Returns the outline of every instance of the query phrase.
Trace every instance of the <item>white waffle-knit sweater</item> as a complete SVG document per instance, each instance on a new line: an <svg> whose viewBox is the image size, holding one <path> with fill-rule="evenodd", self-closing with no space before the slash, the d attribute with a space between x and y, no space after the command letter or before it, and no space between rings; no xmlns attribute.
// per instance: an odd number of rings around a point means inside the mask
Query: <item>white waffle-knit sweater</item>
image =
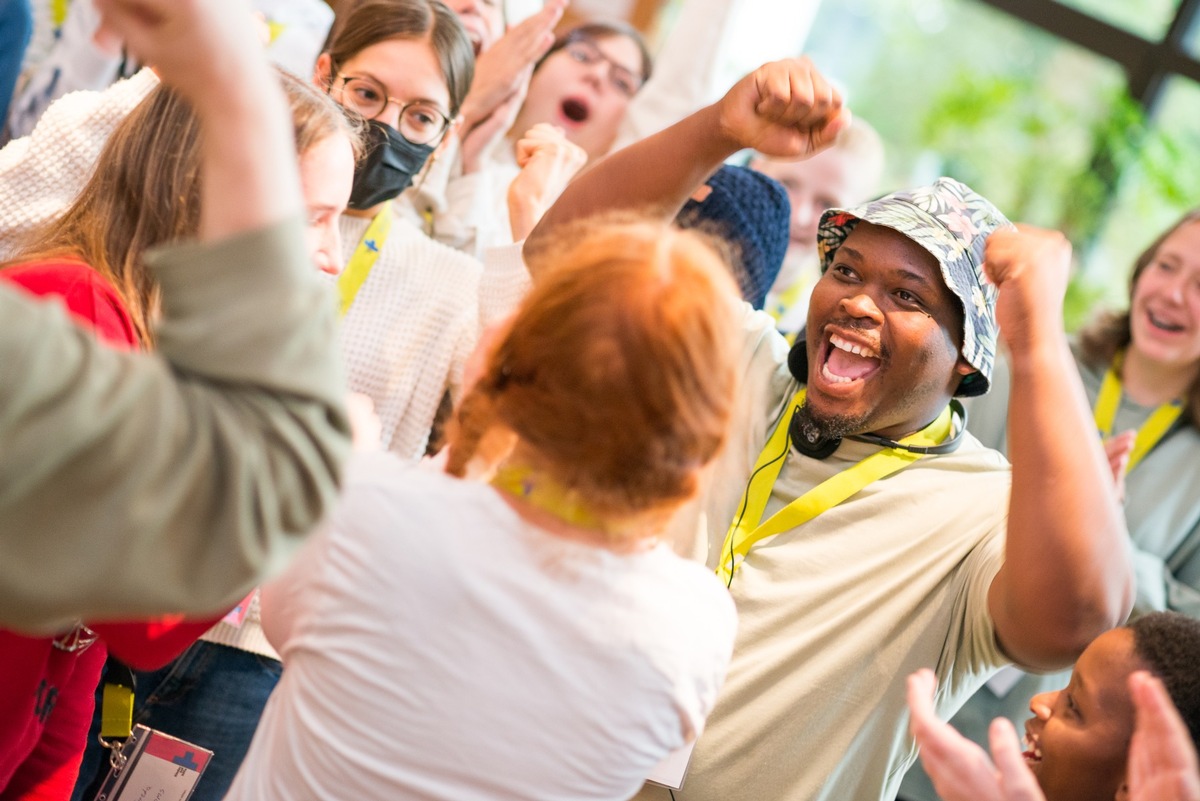
<svg viewBox="0 0 1200 801"><path fill-rule="evenodd" d="M396 215L389 235L374 266L342 322L340 337L351 390L370 396L382 424L384 447L405 458L418 459L424 454L437 410L447 390L457 400L466 359L473 352L482 329L514 309L530 283L518 245L488 249L485 268L478 260L432 240L400 215ZM347 263L371 221L367 218L343 215L340 225L344 255Z"/></svg>
<svg viewBox="0 0 1200 801"><path fill-rule="evenodd" d="M151 70L144 69L130 78L116 83L102 92L82 91L65 95L50 106L29 136L14 140L0 150L0 260L16 255L21 239L38 226L60 215L75 198L92 173L96 161L108 137L118 124L159 82Z"/></svg>

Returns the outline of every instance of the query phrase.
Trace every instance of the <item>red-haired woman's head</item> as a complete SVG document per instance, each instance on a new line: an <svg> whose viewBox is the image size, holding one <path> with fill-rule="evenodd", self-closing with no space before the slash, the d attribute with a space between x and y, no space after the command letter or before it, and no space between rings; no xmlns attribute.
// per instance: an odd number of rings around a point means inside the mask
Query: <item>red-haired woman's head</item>
<svg viewBox="0 0 1200 801"><path fill-rule="evenodd" d="M652 222L626 219L589 222L564 229L554 246L534 257L543 265L538 282L491 351L482 375L461 403L451 435L449 471L461 476L486 433L500 431L514 434L521 452L562 486L577 493L599 515L614 520L671 510L696 492L700 469L715 456L723 443L734 400L737 290L721 257L701 235Z"/></svg>

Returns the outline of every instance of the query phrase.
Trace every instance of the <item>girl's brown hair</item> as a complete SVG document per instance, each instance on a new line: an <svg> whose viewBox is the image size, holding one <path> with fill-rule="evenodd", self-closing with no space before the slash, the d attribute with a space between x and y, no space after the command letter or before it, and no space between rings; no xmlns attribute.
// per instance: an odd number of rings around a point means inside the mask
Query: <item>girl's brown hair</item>
<svg viewBox="0 0 1200 801"><path fill-rule="evenodd" d="M1080 345L1084 361L1094 368L1105 369L1111 364L1116 354L1129 346L1132 341L1130 309L1120 313L1108 312L1100 315L1080 333ZM1193 223L1200 223L1200 208L1189 211L1173 225L1164 231L1138 256L1130 279L1129 292L1131 304L1138 280L1147 267L1154 262L1163 243L1180 228ZM1200 428L1200 376L1187 389L1185 416L1193 427Z"/></svg>
<svg viewBox="0 0 1200 801"><path fill-rule="evenodd" d="M149 319L158 302L158 284L143 262L145 252L152 247L194 237L200 225L200 124L188 104L169 88L158 85L115 129L100 154L93 175L64 214L33 233L18 255L7 264L53 258L74 258L86 262L113 285L132 319L142 347L152 347L153 337ZM279 75L292 111L297 151L301 154L333 134L347 134L357 155L361 147L360 133L334 101L298 78L280 70Z"/></svg>
<svg viewBox="0 0 1200 801"><path fill-rule="evenodd" d="M514 433L520 444L558 483L580 495L594 512L611 520L670 510L697 492L698 472L722 447L734 400L737 289L716 251L700 235L653 222L627 219L585 222L564 227L551 247L533 256L544 264L539 280L490 354L482 377L463 399L454 418L447 471L462 476L486 434L496 428Z"/></svg>
<svg viewBox="0 0 1200 801"><path fill-rule="evenodd" d="M450 95L450 118L456 117L473 79L475 63L473 46L457 15L438 0L358 0L337 22L326 43L325 51L334 65L331 73L368 47L393 39L428 39L436 55Z"/></svg>

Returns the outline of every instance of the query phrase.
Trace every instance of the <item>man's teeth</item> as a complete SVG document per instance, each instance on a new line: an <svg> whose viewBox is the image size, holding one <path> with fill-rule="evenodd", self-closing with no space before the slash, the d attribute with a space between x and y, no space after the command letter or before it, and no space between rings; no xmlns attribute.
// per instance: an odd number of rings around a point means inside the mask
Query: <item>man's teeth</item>
<svg viewBox="0 0 1200 801"><path fill-rule="evenodd" d="M823 364L821 368L822 376L828 381L832 383L849 383L856 379L835 374L830 371L827 364Z"/></svg>
<svg viewBox="0 0 1200 801"><path fill-rule="evenodd" d="M834 347L847 352L867 358L879 358L878 352L868 347L853 343L843 339L835 334L830 334L830 342Z"/></svg>

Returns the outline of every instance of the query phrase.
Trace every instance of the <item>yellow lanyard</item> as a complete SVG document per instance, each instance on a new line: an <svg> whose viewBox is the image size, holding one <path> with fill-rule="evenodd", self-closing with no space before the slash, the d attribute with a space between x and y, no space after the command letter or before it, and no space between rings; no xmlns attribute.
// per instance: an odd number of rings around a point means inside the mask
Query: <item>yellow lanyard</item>
<svg viewBox="0 0 1200 801"><path fill-rule="evenodd" d="M1161 405L1152 413L1138 430L1126 470L1126 475L1165 437L1181 415L1183 406L1180 400ZM1105 374L1094 408L1094 420L1101 437L1105 439L1112 436L1116 414L1122 394L1122 384L1118 376L1123 360L1123 353L1119 353Z"/></svg>
<svg viewBox="0 0 1200 801"><path fill-rule="evenodd" d="M777 326L783 318L809 288L808 282L801 276L774 299L774 303L766 311L775 319ZM790 345L794 345L799 332L795 331L781 332Z"/></svg>
<svg viewBox="0 0 1200 801"><path fill-rule="evenodd" d="M64 25L68 10L69 0L51 0L50 6L51 10L51 16L54 29L59 30Z"/></svg>
<svg viewBox="0 0 1200 801"><path fill-rule="evenodd" d="M392 204L389 200L372 220L362 237L346 268L338 278L339 316L345 316L368 277L385 245L392 226Z"/></svg>
<svg viewBox="0 0 1200 801"><path fill-rule="evenodd" d="M763 539L795 528L843 502L877 480L892 474L921 458L922 454L895 448L885 448L833 476L794 500L767 520L760 523L773 487L787 455L789 429L793 415L803 402L806 390L800 389L757 459L751 480L739 504L740 514L731 526L723 542L721 562L716 573L727 586L731 583L733 574L753 546ZM951 431L951 412L949 405L928 427L901 440L901 444L927 447L941 443Z"/></svg>
<svg viewBox="0 0 1200 801"><path fill-rule="evenodd" d="M607 530L606 522L591 511L581 500L576 492L563 487L542 474L535 475L530 467L510 464L499 469L491 482L493 486L529 503L570 524L583 528Z"/></svg>

